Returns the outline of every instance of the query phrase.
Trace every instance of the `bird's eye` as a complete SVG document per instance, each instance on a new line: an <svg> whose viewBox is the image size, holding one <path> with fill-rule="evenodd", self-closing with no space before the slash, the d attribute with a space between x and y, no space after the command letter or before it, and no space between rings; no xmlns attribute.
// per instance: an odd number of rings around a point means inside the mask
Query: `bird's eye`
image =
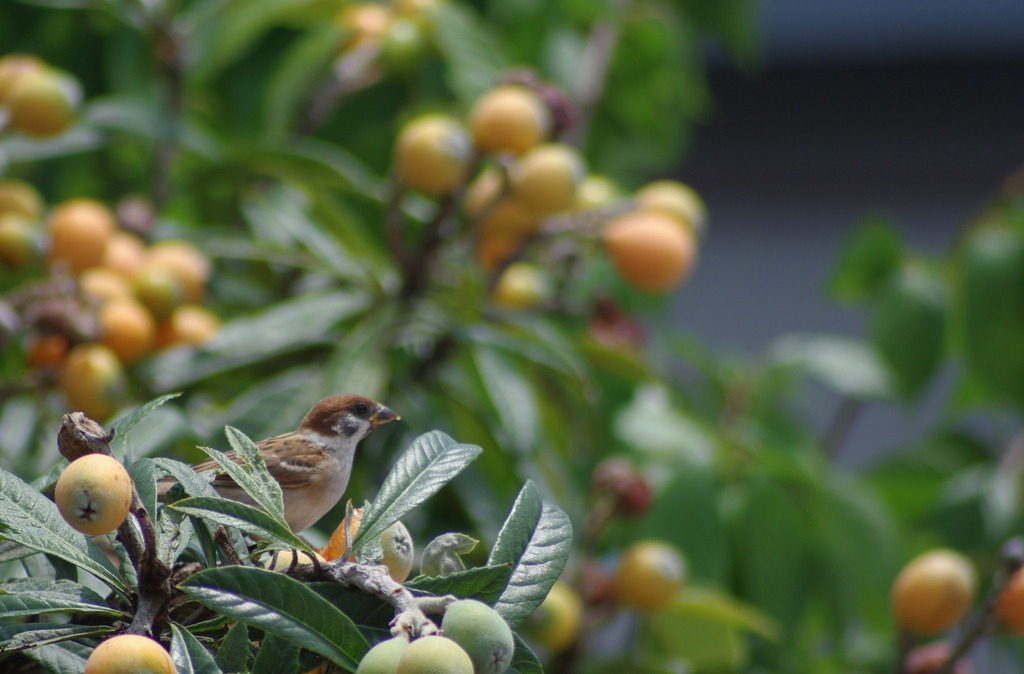
<svg viewBox="0 0 1024 674"><path fill-rule="evenodd" d="M357 402L354 407L357 414L362 415L366 415L369 411L369 406L364 402Z"/></svg>

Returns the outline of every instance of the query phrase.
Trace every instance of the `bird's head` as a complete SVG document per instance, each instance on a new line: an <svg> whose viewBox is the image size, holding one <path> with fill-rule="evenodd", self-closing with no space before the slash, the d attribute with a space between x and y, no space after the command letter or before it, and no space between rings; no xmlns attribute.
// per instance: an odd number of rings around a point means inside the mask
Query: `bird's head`
<svg viewBox="0 0 1024 674"><path fill-rule="evenodd" d="M352 394L336 394L327 397L315 404L303 419L299 430L307 434L313 433L325 438L338 438L347 443L357 443L369 434L378 426L401 418L398 414L382 404L363 396Z"/></svg>

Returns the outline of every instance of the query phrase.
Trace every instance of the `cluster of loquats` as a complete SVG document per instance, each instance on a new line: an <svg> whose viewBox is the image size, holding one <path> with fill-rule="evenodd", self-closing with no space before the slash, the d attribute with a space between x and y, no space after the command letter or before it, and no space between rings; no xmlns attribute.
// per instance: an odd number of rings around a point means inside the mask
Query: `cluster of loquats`
<svg viewBox="0 0 1024 674"><path fill-rule="evenodd" d="M72 198L46 208L38 191L30 184L18 179L0 180L0 268L22 283L8 294L11 310L19 317L14 329L30 370L57 384L72 407L99 419L109 416L121 402L126 383L126 368L152 352L175 345L201 345L219 329L219 319L202 305L212 266L206 254L190 242L167 239L147 243L139 233L122 225L114 211L102 202L88 198ZM122 219L131 220L132 209L145 208L139 201L127 200L121 206Z"/></svg>
<svg viewBox="0 0 1024 674"><path fill-rule="evenodd" d="M12 131L35 137L48 137L63 133L74 121L77 108L82 98L80 85L74 77L53 67L32 54L22 53L13 53L0 57L0 133Z"/></svg>
<svg viewBox="0 0 1024 674"><path fill-rule="evenodd" d="M334 23L341 32L341 40L339 50L339 67L345 69L344 62L349 59L361 67L367 64L380 65L392 70L401 71L410 67L431 47L433 39L432 13L441 4L441 0L395 0L391 2L359 2L348 4L336 14Z"/></svg>
<svg viewBox="0 0 1024 674"><path fill-rule="evenodd" d="M558 244L572 238L576 254L603 251L620 278L633 288L650 293L664 293L683 283L695 264L698 240L706 225L705 207L698 194L685 184L671 180L657 180L628 195L609 177L589 173L584 156L569 144L556 139L575 122L571 104L561 91L527 73L514 73L478 98L465 117L442 113L425 114L408 121L400 131L393 150L393 177L401 189L412 190L460 208L464 232L472 238L477 264L494 279L489 285L493 305L509 309L524 309L541 305L553 292L551 256L568 247Z"/></svg>
<svg viewBox="0 0 1024 674"><path fill-rule="evenodd" d="M437 634L424 634L412 640L406 633L379 641L360 660L356 674L501 674L507 670L515 651L515 640L511 627L501 615L487 603L475 599L454 597L440 608L440 619L435 621ZM266 558L265 568L281 573L302 577L316 574L317 568L346 557L351 543L359 530L363 514L363 508L353 509L350 502L347 513L324 545L312 553L300 550L277 550ZM394 583L404 583L409 576L414 562L414 541L405 526L399 520L383 530L377 541L361 549L353 559L361 564L382 565ZM478 541L462 534L449 533L440 535L424 548L420 565L421 576L441 577L467 570L458 556L472 550ZM565 634L565 625L555 628Z"/></svg>

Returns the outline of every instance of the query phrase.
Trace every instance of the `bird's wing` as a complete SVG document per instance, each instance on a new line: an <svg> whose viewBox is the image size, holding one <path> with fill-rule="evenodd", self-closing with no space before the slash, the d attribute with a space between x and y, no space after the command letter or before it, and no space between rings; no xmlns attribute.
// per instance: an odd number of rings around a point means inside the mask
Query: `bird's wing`
<svg viewBox="0 0 1024 674"><path fill-rule="evenodd" d="M297 438L306 441L304 437L295 432L291 432L262 440L257 443L269 471L283 489L304 487L309 485L314 474L310 469L317 464L320 452L318 448L312 447L308 450L290 454L287 458L282 457L281 452L285 445L294 442ZM214 487L237 487L235 481L229 476L223 473L218 473L212 483ZM218 463L212 459L207 459L191 466L198 472L220 469ZM223 454L237 464L243 462L232 449Z"/></svg>

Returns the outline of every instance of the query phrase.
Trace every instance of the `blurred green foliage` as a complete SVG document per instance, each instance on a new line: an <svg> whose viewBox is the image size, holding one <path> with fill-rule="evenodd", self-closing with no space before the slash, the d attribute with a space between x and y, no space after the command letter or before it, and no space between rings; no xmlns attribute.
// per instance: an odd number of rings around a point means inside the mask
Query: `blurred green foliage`
<svg viewBox="0 0 1024 674"><path fill-rule="evenodd" d="M87 94L77 124L56 139L0 136L1 170L35 184L49 203L84 194L113 203L128 195L144 194L156 208L152 239L178 237L200 244L216 263L208 302L225 321L222 331L201 349L177 348L149 357L133 371L133 404L170 391L185 392L179 402L158 408L130 435L129 454L199 458L195 443L217 443L225 423L258 437L290 429L316 399L346 389L380 399L403 414L404 429L386 426L358 462L349 493L367 499L376 492L402 439L435 427L483 448L482 456L407 523L418 541L449 530L470 531L490 550L505 512L526 478L569 514L578 534L567 577L591 604L579 647L546 655L550 671L687 671L813 672L892 671L901 646L888 609L888 587L904 560L924 548L947 545L971 555L986 580L1000 567L999 547L1022 529L1020 415L1024 408L1024 199L1011 183L985 203L943 255L908 250L895 223L873 216L851 230L828 284L834 298L865 312L864 336L793 334L749 358L723 354L667 329L663 302L633 290L615 276L595 237L557 239L537 256L553 277L556 293L535 310L506 311L489 301L491 274L476 263L464 227L435 247L430 236L446 219L445 203L397 192L388 177L393 141L402 123L424 110L465 115L475 99L513 67L533 68L573 100L578 121L563 137L583 149L591 172L613 176L629 191L670 169L684 152L694 122L712 105L704 81L703 45L713 39L743 64L758 58L753 1L444 2L430 9L425 50L411 57L379 51L367 62L345 60L337 0L155 2L64 0L0 5L0 44L6 52L30 51L76 76ZM623 617L590 582L613 567L618 550L643 537L672 541L688 559L690 587L666 613ZM29 480L54 465L53 433L64 403L51 389L6 394L0 416L3 464ZM937 407L923 431L868 466L847 469L834 460L860 414L881 404L918 417ZM595 467L610 456L627 456L651 487L653 500L640 515L616 512L588 527L604 494L591 483ZM823 429L808 419L808 395L836 402L835 418ZM23 354L10 342L1 361L5 382L24 374ZM398 255L385 225L397 212L404 257ZM995 651L1019 658L1017 643L997 638ZM340 508L324 520L327 530L342 517ZM24 279L4 276L5 293Z"/></svg>

